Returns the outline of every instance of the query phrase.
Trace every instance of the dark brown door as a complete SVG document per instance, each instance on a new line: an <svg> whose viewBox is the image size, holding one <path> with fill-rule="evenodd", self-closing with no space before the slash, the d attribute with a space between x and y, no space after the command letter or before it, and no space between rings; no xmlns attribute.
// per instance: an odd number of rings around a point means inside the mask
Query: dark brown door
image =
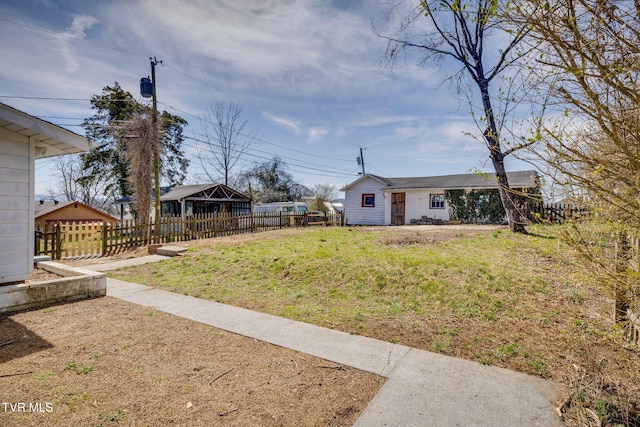
<svg viewBox="0 0 640 427"><path fill-rule="evenodd" d="M391 206L391 225L405 225L405 193L392 193Z"/></svg>

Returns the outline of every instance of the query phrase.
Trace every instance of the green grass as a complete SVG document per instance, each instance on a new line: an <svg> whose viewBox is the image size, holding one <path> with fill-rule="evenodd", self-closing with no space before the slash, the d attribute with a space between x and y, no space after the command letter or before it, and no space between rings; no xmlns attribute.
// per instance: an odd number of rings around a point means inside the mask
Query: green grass
<svg viewBox="0 0 640 427"><path fill-rule="evenodd" d="M410 314L445 312L456 317L479 317L493 321L505 313L517 316L516 304L523 295L549 292L550 285L546 278L536 276L538 268L512 256L515 251L524 250L543 251L555 243L547 239L498 233L471 238L460 238L433 245L389 245L384 243L386 236L393 232L374 233L348 228L322 228L280 239L261 240L246 244L218 246L210 253L192 255L112 273L114 277L164 288L179 293L231 304L241 304L259 308L268 313L324 325L331 323L353 323L357 316L389 317Z"/></svg>

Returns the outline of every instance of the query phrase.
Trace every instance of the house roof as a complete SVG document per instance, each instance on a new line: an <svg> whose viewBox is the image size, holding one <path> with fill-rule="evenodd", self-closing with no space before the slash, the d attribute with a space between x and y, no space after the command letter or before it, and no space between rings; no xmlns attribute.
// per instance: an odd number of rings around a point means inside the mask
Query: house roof
<svg viewBox="0 0 640 427"><path fill-rule="evenodd" d="M223 184L211 184L180 185L169 188L166 192L160 194L160 201L178 201L187 199L194 200L230 201L250 201L251 199L245 195Z"/></svg>
<svg viewBox="0 0 640 427"><path fill-rule="evenodd" d="M110 217L115 221L119 220L118 219L89 205L80 202L74 201L61 201L57 202L51 201L44 201L46 202L36 203L35 206L35 218L37 219L41 217L56 211L63 209L68 206L76 203L82 206L103 216Z"/></svg>
<svg viewBox="0 0 640 427"><path fill-rule="evenodd" d="M473 173L471 174L463 174L423 177L388 178L382 177L376 175L368 174L349 184L342 189L343 192L356 184L367 178L371 178L379 182L384 185L383 190L418 189L470 189L497 188L497 181L495 173L485 173L479 174ZM507 172L510 187L515 188L534 188L538 186L538 174L534 171L529 171Z"/></svg>
<svg viewBox="0 0 640 427"><path fill-rule="evenodd" d="M25 136L34 138L36 141L36 158L43 158L86 151L89 149L88 139L84 137L61 127L35 117L0 102L0 128L5 128L11 131Z"/></svg>

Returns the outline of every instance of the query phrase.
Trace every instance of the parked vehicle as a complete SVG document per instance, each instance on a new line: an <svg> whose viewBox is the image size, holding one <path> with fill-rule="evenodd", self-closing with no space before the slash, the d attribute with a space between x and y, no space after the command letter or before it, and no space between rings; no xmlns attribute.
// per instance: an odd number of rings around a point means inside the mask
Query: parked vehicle
<svg viewBox="0 0 640 427"><path fill-rule="evenodd" d="M258 205L254 205L253 212L255 213L304 213L308 211L308 206L303 202L276 202L272 203L267 203Z"/></svg>

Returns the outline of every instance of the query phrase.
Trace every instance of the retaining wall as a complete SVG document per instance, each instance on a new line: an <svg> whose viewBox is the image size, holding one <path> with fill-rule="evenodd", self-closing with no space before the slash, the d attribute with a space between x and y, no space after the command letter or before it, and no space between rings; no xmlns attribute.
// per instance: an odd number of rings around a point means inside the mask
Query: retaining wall
<svg viewBox="0 0 640 427"><path fill-rule="evenodd" d="M62 278L37 282L16 284L4 286L0 286L0 313L4 313L40 307L48 304L85 298L106 296L106 274L69 266L53 262L38 262L35 267L63 276Z"/></svg>

